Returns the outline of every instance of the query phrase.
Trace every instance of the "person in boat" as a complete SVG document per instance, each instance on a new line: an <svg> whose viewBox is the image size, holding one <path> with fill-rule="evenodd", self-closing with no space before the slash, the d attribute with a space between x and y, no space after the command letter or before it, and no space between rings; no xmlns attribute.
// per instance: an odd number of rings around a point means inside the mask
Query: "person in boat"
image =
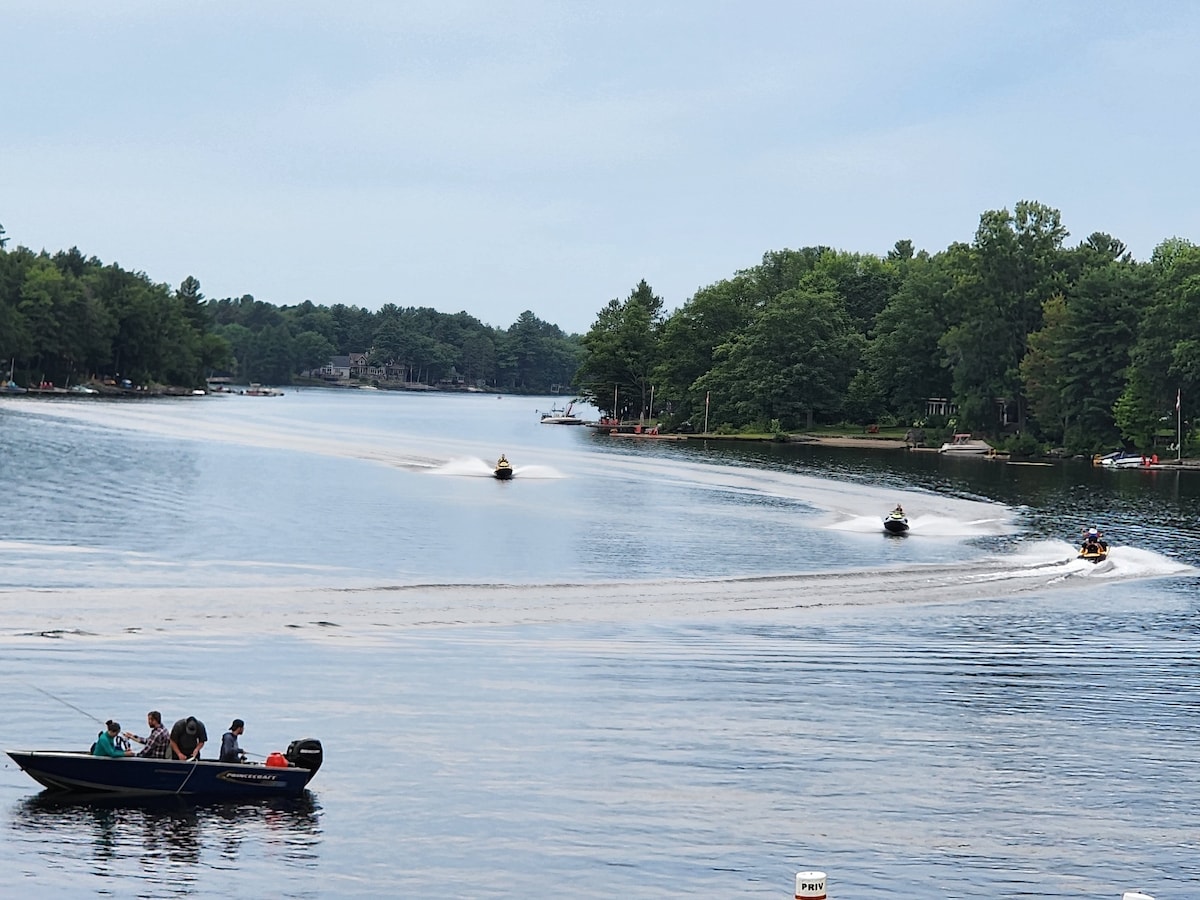
<svg viewBox="0 0 1200 900"><path fill-rule="evenodd" d="M1082 551L1089 553L1094 553L1105 552L1107 549L1107 543L1103 540L1101 535L1097 528L1089 528L1085 534L1083 542Z"/></svg>
<svg viewBox="0 0 1200 900"><path fill-rule="evenodd" d="M897 504L891 515L894 518L905 518L905 513L901 504Z"/></svg>
<svg viewBox="0 0 1200 900"><path fill-rule="evenodd" d="M207 741L207 734L204 724L193 716L174 722L169 736L172 758L182 760L199 760L200 752Z"/></svg>
<svg viewBox="0 0 1200 900"><path fill-rule="evenodd" d="M497 461L496 468L507 468L511 466L509 462L504 454L502 454Z"/></svg>
<svg viewBox="0 0 1200 900"><path fill-rule="evenodd" d="M238 743L238 738L244 731L244 721L236 717L232 722L230 727L222 737L219 761L225 763L238 763L245 762L245 755Z"/></svg>
<svg viewBox="0 0 1200 900"><path fill-rule="evenodd" d="M92 755L101 757L120 758L134 755L132 750L123 749L116 744L121 732L120 724L110 719L106 723L106 730L99 733L95 742L92 747Z"/></svg>
<svg viewBox="0 0 1200 900"><path fill-rule="evenodd" d="M147 724L150 730L146 738L126 731L123 736L145 746L134 755L145 758L166 759L171 758L172 749L169 734L162 723L161 713L155 710L147 712Z"/></svg>

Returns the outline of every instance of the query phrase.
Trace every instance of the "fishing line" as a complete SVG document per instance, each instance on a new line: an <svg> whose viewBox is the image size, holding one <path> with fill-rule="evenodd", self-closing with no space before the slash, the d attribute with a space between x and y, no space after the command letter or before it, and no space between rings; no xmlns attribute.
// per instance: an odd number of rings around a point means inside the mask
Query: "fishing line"
<svg viewBox="0 0 1200 900"><path fill-rule="evenodd" d="M21 682L31 688L85 716L90 720L101 725L108 724L103 720L101 720L86 711L64 699L55 695L49 691L27 682Z"/></svg>

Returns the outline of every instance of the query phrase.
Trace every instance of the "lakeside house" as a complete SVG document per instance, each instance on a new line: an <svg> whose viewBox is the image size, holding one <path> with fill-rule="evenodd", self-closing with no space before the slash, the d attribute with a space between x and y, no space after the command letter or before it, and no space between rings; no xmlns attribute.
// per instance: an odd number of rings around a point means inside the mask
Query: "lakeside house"
<svg viewBox="0 0 1200 900"><path fill-rule="evenodd" d="M404 367L391 363L383 365L372 365L368 363L368 354L364 352L333 356L326 365L303 373L310 377L332 382L339 382L361 380L404 380Z"/></svg>

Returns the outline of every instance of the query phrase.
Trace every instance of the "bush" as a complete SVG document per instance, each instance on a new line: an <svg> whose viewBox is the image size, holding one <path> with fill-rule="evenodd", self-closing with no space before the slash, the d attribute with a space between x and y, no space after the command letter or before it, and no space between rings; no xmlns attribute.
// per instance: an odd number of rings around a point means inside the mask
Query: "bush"
<svg viewBox="0 0 1200 900"><path fill-rule="evenodd" d="M1011 454L1017 456L1034 456L1042 451L1042 445L1031 435L1027 433L1019 433L1002 442L1002 448Z"/></svg>

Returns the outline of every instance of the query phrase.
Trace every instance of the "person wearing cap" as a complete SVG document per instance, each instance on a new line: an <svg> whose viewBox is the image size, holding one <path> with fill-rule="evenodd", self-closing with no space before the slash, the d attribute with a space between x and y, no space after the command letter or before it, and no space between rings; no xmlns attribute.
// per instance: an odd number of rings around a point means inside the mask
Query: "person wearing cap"
<svg viewBox="0 0 1200 900"><path fill-rule="evenodd" d="M219 761L225 763L240 763L245 761L244 753L238 744L238 738L244 731L244 722L239 718L234 718L229 729L222 738Z"/></svg>
<svg viewBox="0 0 1200 900"><path fill-rule="evenodd" d="M121 731L119 723L109 719L106 723L106 730L99 733L92 749L92 754L101 757L120 758L133 755L133 751L123 749L117 746L116 741Z"/></svg>
<svg viewBox="0 0 1200 900"><path fill-rule="evenodd" d="M201 750L207 741L207 734L204 724L193 716L175 722L170 732L170 745L172 752L172 758L182 760L199 760Z"/></svg>

